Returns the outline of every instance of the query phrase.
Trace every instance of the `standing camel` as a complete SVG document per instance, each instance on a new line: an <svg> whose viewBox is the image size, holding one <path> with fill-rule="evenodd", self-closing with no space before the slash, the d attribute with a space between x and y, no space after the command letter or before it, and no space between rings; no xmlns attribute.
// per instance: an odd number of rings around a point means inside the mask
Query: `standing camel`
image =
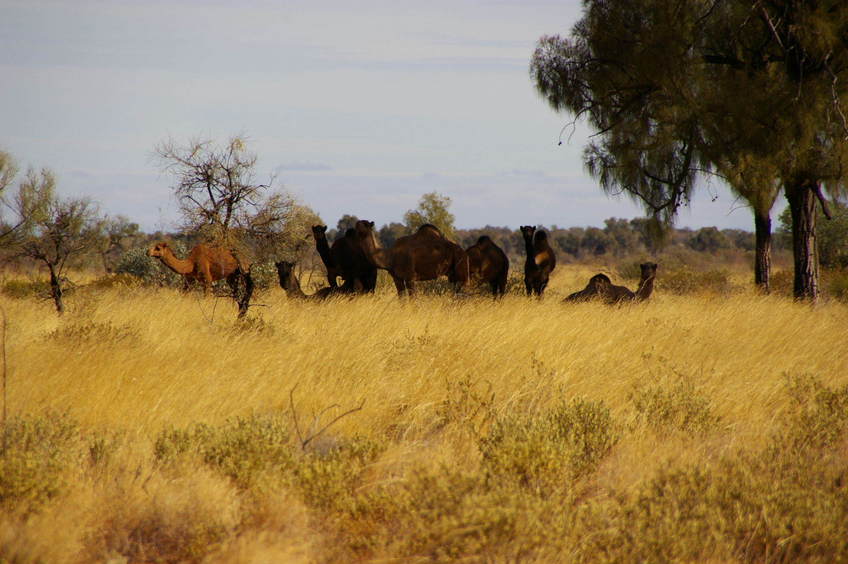
<svg viewBox="0 0 848 564"><path fill-rule="evenodd" d="M556 255L548 243L546 231L541 230L537 231L535 226L521 226L520 228L525 244L526 255L525 266L525 287L528 296L535 294L541 297L549 281L550 274L556 266Z"/></svg>
<svg viewBox="0 0 848 564"><path fill-rule="evenodd" d="M509 261L503 250L493 242L489 236L484 235L479 238L475 244L466 249L470 267L470 279L488 283L495 297L503 296L506 290Z"/></svg>
<svg viewBox="0 0 848 564"><path fill-rule="evenodd" d="M237 288L239 276L248 272L249 268L242 265L236 258L230 250L220 247L213 247L203 244L199 244L193 248L186 259L181 259L175 256L172 249L165 241L157 243L146 252L149 257L157 258L168 268L174 272L183 276L185 291L192 282L198 281L202 283L205 293L209 292L214 281L225 279L235 294Z"/></svg>
<svg viewBox="0 0 848 564"><path fill-rule="evenodd" d="M330 285L336 287L335 276L341 276L344 281L342 286L346 291L371 292L375 291L377 280L377 269L369 262L362 249L356 230L352 228L347 229L344 236L335 240L331 248L327 244L325 233L326 226L313 226L313 233L316 238L316 246L318 246L319 238L323 240L318 250L328 271L328 278L332 278ZM327 250L329 254L325 257Z"/></svg>
<svg viewBox="0 0 848 564"><path fill-rule="evenodd" d="M392 277L399 295L414 295L414 281L433 280L441 276L447 276L457 289L467 283L469 276L469 260L465 252L460 246L445 238L439 229L429 224L422 225L414 234L398 238L391 249L383 249L377 242L373 221L358 220L355 228L361 248L370 264L377 268L387 270Z"/></svg>
<svg viewBox="0 0 848 564"><path fill-rule="evenodd" d="M587 285L583 290L570 294L564 301L572 302L599 299L608 304L645 301L652 295L658 265L654 263L642 263L640 267L640 281L636 293L623 286L613 285L609 277L604 274L597 274L592 277Z"/></svg>

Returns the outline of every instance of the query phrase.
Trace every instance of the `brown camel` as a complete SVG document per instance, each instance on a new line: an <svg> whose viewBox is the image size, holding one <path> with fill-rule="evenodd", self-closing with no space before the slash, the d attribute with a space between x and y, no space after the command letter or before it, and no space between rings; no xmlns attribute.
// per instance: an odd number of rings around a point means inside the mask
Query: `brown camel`
<svg viewBox="0 0 848 564"><path fill-rule="evenodd" d="M470 267L470 279L488 283L495 297L503 296L506 290L509 261L502 249L493 242L489 236L484 235L479 238L475 244L466 249Z"/></svg>
<svg viewBox="0 0 848 564"><path fill-rule="evenodd" d="M325 234L327 227L323 225L315 225L311 227L317 250L327 271L328 282L330 287L337 287L337 278L339 275L338 268L332 255L332 251L329 245Z"/></svg>
<svg viewBox="0 0 848 564"><path fill-rule="evenodd" d="M546 231L541 230L537 231L535 226L521 226L520 229L525 242L526 257L525 264L525 287L528 296L534 294L538 296L542 295L548 283L550 275L556 265L556 255L548 243Z"/></svg>
<svg viewBox="0 0 848 564"><path fill-rule="evenodd" d="M149 257L157 258L168 268L184 277L184 289L188 289L190 283L197 281L202 282L206 294L210 290L213 282L221 279L225 279L235 295L237 289L239 276L249 272L249 268L241 264L234 255L232 251L221 247L213 247L203 244L199 244L193 248L186 259L181 259L175 256L169 245L163 241L156 244L146 252Z"/></svg>
<svg viewBox="0 0 848 564"><path fill-rule="evenodd" d="M298 299L323 300L335 296L346 295L350 295L351 292L346 291L341 287L324 287L310 295L304 294L294 271L294 264L289 262L281 261L275 263L277 269L280 287L284 289L288 296Z"/></svg>
<svg viewBox="0 0 848 564"><path fill-rule="evenodd" d="M440 230L432 225L426 224L419 228L414 234L398 238L392 248L384 249L378 244L373 221L360 220L356 224L356 232L361 247L370 264L377 268L387 270L392 277L399 295L414 294L414 282L432 280L445 275L458 289L467 283L469 276L469 262L466 253L460 246L444 237Z"/></svg>
<svg viewBox="0 0 848 564"><path fill-rule="evenodd" d="M325 235L326 226L317 225L312 227L317 249L327 270L330 287L337 287L336 277L341 276L344 281L342 287L347 291L372 292L376 289L377 275L377 269L367 260L360 244L355 229L349 228L343 237L337 239L330 248Z"/></svg>
<svg viewBox="0 0 848 564"><path fill-rule="evenodd" d="M608 304L614 304L647 300L652 294L658 265L654 263L642 263L640 267L641 273L639 285L635 293L623 286L613 285L608 277L603 274L597 274L592 277L585 288L568 296L564 301L586 301L594 299L600 299Z"/></svg>

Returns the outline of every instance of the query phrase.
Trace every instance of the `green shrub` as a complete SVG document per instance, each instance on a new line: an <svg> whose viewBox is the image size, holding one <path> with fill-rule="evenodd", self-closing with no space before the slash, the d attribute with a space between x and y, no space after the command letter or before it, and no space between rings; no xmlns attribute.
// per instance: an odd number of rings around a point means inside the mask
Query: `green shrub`
<svg viewBox="0 0 848 564"><path fill-rule="evenodd" d="M140 337L138 330L126 325L116 326L109 323L103 323L91 321L79 321L66 324L47 334L47 339L54 341L66 346L86 343L99 344L107 344L119 342L131 343L137 341Z"/></svg>
<svg viewBox="0 0 848 564"><path fill-rule="evenodd" d="M832 389L824 385L816 378L809 376L787 377L787 391L791 400L790 412L784 422L780 444L795 450L830 448L844 438L848 432L848 385L838 389Z"/></svg>
<svg viewBox="0 0 848 564"><path fill-rule="evenodd" d="M848 269L842 269L844 270L827 271L823 277L823 281L828 295L840 301L848 302Z"/></svg>
<svg viewBox="0 0 848 564"><path fill-rule="evenodd" d="M15 299L26 299L36 297L49 297L51 292L50 288L49 281L45 280L26 280L14 279L5 281L2 286L2 293L6 296Z"/></svg>
<svg viewBox="0 0 848 564"><path fill-rule="evenodd" d="M603 404L577 398L536 417L509 415L496 419L492 425L487 436L480 440L480 449L483 456L485 472L494 480L509 479L537 493L569 487L572 480L594 471L600 461L608 454L619 438L608 409Z"/></svg>
<svg viewBox="0 0 848 564"><path fill-rule="evenodd" d="M69 466L78 460L79 452L75 444L78 438L77 425L66 416L52 414L43 417L15 418L8 422L5 431L5 449L0 451L0 505L7 509L18 509L24 511L35 510L60 493L66 485L65 472Z"/></svg>
<svg viewBox="0 0 848 564"><path fill-rule="evenodd" d="M705 433L713 429L721 420L714 414L710 399L705 395L697 390L691 382L681 380L667 388L659 385L641 387L631 394L630 398L634 405L637 415L637 421L645 424L657 431L674 429L695 434Z"/></svg>
<svg viewBox="0 0 848 564"><path fill-rule="evenodd" d="M664 270L661 277L657 282L658 288L667 293L682 295L698 292L708 292L726 294L732 290L729 274L726 270L695 271L687 267L674 270Z"/></svg>
<svg viewBox="0 0 848 564"><path fill-rule="evenodd" d="M127 251L121 256L115 269L117 275L126 274L133 276L140 280L145 284L172 287L183 287L183 277L175 273L166 267L158 260L147 256L147 248L137 247ZM185 245L176 241L173 245L175 254L179 256L185 256L186 250Z"/></svg>

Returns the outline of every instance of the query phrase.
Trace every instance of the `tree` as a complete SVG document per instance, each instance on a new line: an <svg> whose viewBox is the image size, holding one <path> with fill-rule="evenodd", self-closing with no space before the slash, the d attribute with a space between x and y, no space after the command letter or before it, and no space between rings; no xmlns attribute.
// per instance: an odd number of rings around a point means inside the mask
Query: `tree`
<svg viewBox="0 0 848 564"><path fill-rule="evenodd" d="M344 236L344 235L348 229L354 228L356 223L359 219L356 215L344 214L338 221L336 227L340 236Z"/></svg>
<svg viewBox="0 0 848 564"><path fill-rule="evenodd" d="M21 184L13 205L22 226L22 232L19 244L20 254L40 262L47 268L50 276L51 295L58 313L62 314L65 310L63 299L65 280L64 273L69 265L69 261L95 249L102 237L102 223L96 206L89 199L61 199L55 193L55 177L51 171L44 169L40 173L30 170Z"/></svg>
<svg viewBox="0 0 848 564"><path fill-rule="evenodd" d="M418 208L414 210L408 210L404 216L404 221L409 231L414 232L421 226L425 224L431 224L435 226L449 239L455 239L454 217L449 210L451 203L451 198L434 191L423 195L419 201Z"/></svg>
<svg viewBox="0 0 848 564"><path fill-rule="evenodd" d="M207 139L196 139L180 146L171 139L154 147L163 169L173 174L176 180L173 189L179 203L185 230L198 233L217 244L225 245L252 244L267 248L269 242L282 230L295 205L293 199L287 195L273 190L273 177L263 184L256 181L255 168L258 156L247 151L245 140L237 136L229 139L223 147Z"/></svg>
<svg viewBox="0 0 848 564"><path fill-rule="evenodd" d="M841 191L848 150L848 122L842 109L848 76L848 6L840 2L762 2L758 0L723 2L644 0L586 0L583 18L575 25L570 38L542 37L530 67L538 90L555 110L570 111L597 129L599 138L586 148L586 165L608 192L629 194L643 202L648 212L668 226L680 205L687 202L699 176L717 172L753 206L758 231L769 226L760 220L773 203L779 179L793 214L796 297L815 299L818 289L815 249L815 204L824 201L821 190L823 186L835 193ZM768 267L760 252L769 238L758 236L757 268Z"/></svg>
<svg viewBox="0 0 848 564"><path fill-rule="evenodd" d="M11 154L4 151L0 151L0 197L4 196L7 188L14 180L18 172L17 164ZM22 226L24 219L20 217L16 217L9 222L3 221L0 225L0 242L8 242L8 238L12 235ZM9 208L8 202L4 198L3 202Z"/></svg>
<svg viewBox="0 0 848 564"><path fill-rule="evenodd" d="M102 219L101 231L103 236L98 249L104 269L107 273L111 273L124 253L134 246L137 241L142 237L138 224L130 221L127 217L120 215L115 217Z"/></svg>
<svg viewBox="0 0 848 564"><path fill-rule="evenodd" d="M410 233L407 227L400 223L392 222L382 226L379 231L380 240L382 245L387 248L391 248L397 239Z"/></svg>
<svg viewBox="0 0 848 564"><path fill-rule="evenodd" d="M817 222L819 226L817 230L817 253L820 259L821 266L826 269L848 268L848 205L837 200L832 200L830 204L831 208L831 219L826 222L822 209L817 210ZM778 235L791 245L792 231L792 222L791 211L788 207L778 216L779 224Z"/></svg>

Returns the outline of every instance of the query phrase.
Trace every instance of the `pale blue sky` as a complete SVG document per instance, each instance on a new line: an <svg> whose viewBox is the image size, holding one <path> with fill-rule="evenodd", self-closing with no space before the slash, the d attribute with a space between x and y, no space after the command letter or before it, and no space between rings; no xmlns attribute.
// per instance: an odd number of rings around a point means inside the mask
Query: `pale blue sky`
<svg viewBox="0 0 848 564"><path fill-rule="evenodd" d="M0 147L14 154L21 164L55 169L62 193L94 197L107 213L127 215L147 229L173 227L176 206L171 196L171 178L158 170L150 155L155 144L170 137L180 142L202 135L221 140L243 133L258 156L261 176L276 172L278 184L315 209L330 226L345 212L382 223L400 220L425 192L438 191L451 197L458 227L535 224L570 226L601 225L605 218L643 215L630 200L607 198L581 167L581 153L589 132L580 126L563 146L556 146L560 130L570 118L554 114L534 92L527 69L536 40L543 34L566 33L580 14L580 1L293 2L283 1L22 1L0 0ZM751 228L750 213L719 185L704 191L680 217L679 225Z"/></svg>

